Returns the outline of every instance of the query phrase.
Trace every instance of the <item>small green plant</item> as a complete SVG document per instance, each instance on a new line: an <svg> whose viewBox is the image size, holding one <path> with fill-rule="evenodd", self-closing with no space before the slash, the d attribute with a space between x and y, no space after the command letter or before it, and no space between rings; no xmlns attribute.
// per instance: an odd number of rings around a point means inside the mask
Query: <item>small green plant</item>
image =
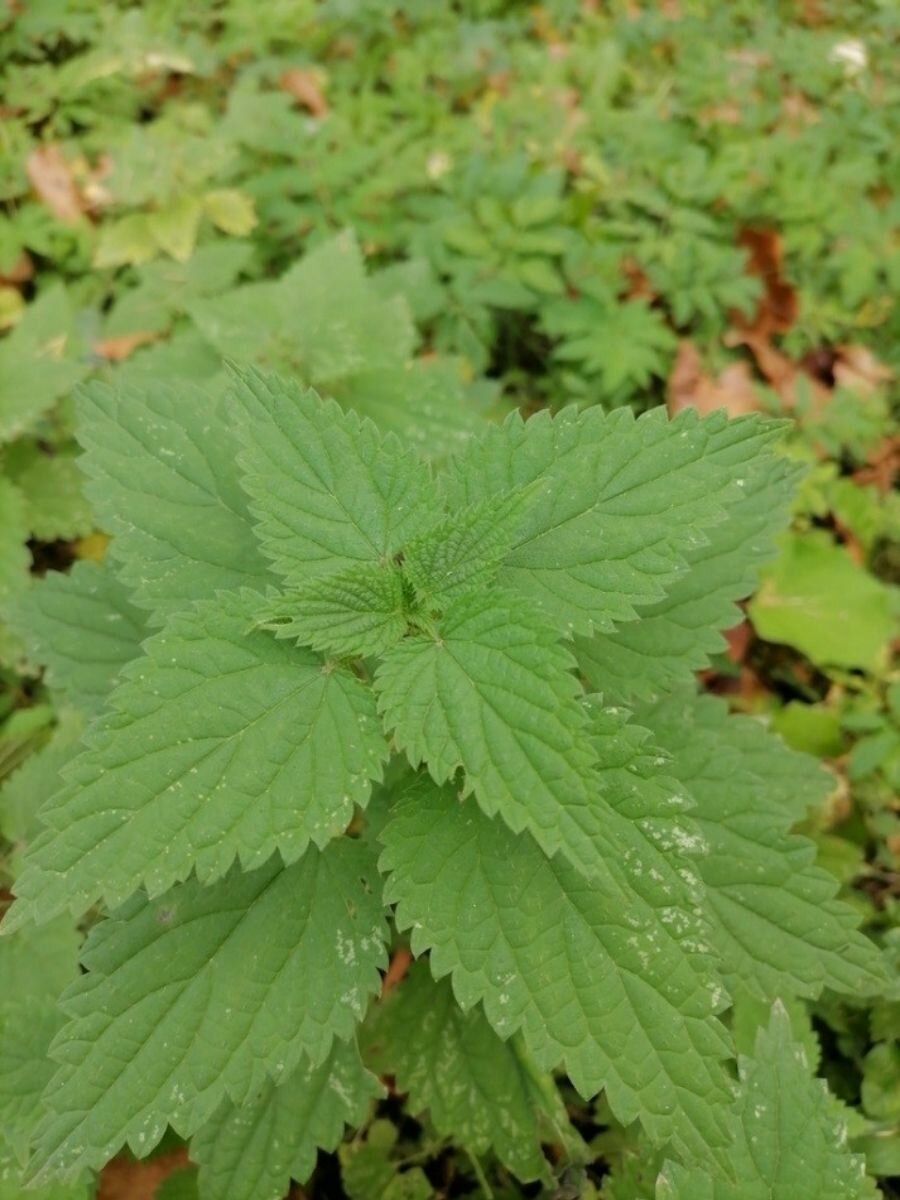
<svg viewBox="0 0 900 1200"><path fill-rule="evenodd" d="M380 1091L355 1049L360 1030L369 1062L393 1073L442 1134L497 1157L524 1180L552 1176L539 1145L548 1133L565 1150L557 1171L586 1161L550 1073L561 1069L584 1098L602 1090L620 1123L638 1122L667 1161L658 1186L735 1196L734 1157L748 1154L747 1104L766 1103L782 1068L795 1074L786 1015L776 1010L736 1111L726 1063L733 1043L722 1015L737 994L764 1004L818 996L823 987L859 995L882 987L881 959L791 826L828 788L818 766L713 699L696 697L690 674L718 645L786 513L796 472L771 449L779 427L764 419L564 411L508 421L468 440L437 476L409 445L293 381L242 370L218 409L172 385L86 386L79 410L89 495L111 539L111 562L38 584L24 631L59 689L104 691L98 661L129 662L42 815L45 829L27 850L7 933L105 908L81 954L87 972L66 991L45 1029L57 1067L26 1122L31 1179L41 1183L102 1167L126 1142L138 1156L150 1152L170 1125L191 1142L203 1196L266 1200L311 1171L316 1146L332 1147ZM391 944L406 934L419 964L394 1000L369 1012ZM832 1149L817 1101L808 1119L823 1122L820 1165L840 1160L835 1180L862 1181L861 1164ZM88 600L102 592L117 619L115 653ZM273 1151L258 1163L254 1130L266 1128ZM422 1035L410 1046L401 1031L419 1020ZM841 1181L833 1196L862 1195Z"/></svg>

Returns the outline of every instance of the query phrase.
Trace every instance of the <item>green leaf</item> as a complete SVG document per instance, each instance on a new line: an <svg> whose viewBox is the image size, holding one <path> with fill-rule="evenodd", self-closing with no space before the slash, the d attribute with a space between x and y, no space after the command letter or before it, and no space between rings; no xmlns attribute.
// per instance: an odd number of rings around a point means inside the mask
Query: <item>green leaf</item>
<svg viewBox="0 0 900 1200"><path fill-rule="evenodd" d="M366 1058L380 1074L394 1075L398 1091L408 1093L412 1114L426 1111L439 1134L454 1139L477 1156L492 1151L522 1181L549 1179L548 1164L540 1149L541 1141L577 1140L551 1076L538 1071L517 1038L502 1042L477 1006L464 1013L457 1004L448 981L434 982L425 963L416 963L398 989L373 1010L364 1028Z"/></svg>
<svg viewBox="0 0 900 1200"><path fill-rule="evenodd" d="M774 536L786 524L798 472L786 459L760 452L756 437L734 442L726 459L741 489L727 507L727 520L706 531L707 543L685 552L689 570L668 587L666 596L655 604L638 607L638 619L609 632L597 632L593 638L576 639L578 664L593 686L608 695L648 697L689 682L693 672L709 664L711 655L724 649L725 641L720 632L737 624L742 616L735 602L749 595L757 585L759 566L776 554Z"/></svg>
<svg viewBox="0 0 900 1200"><path fill-rule="evenodd" d="M580 691L570 654L527 601L505 592L473 593L453 603L433 633L409 637L386 653L376 672L377 703L397 746L415 767L424 762L435 781L442 784L463 770L462 795L473 794L490 817L498 813L515 833L528 828L548 855L560 851L587 872L598 870L598 835L602 817L593 802L595 756L587 736L588 714L578 701Z"/></svg>
<svg viewBox="0 0 900 1200"><path fill-rule="evenodd" d="M76 335L74 310L63 287L54 284L27 308L25 314L14 329L0 344L0 443L7 442L34 429L45 412L81 380L89 370L80 340Z"/></svg>
<svg viewBox="0 0 900 1200"><path fill-rule="evenodd" d="M56 727L46 745L28 755L26 759L9 777L4 779L0 791L0 833L14 845L8 849L7 868L13 879L20 869L19 856L24 844L30 841L41 827L36 815L41 807L61 785L61 770L79 751L84 722L82 714L74 710L62 710L58 715ZM2 958L2 942L0 942L0 958Z"/></svg>
<svg viewBox="0 0 900 1200"><path fill-rule="evenodd" d="M165 1177L154 1193L153 1200L200 1200L200 1194L198 1190L198 1171L191 1166L174 1171Z"/></svg>
<svg viewBox="0 0 900 1200"><path fill-rule="evenodd" d="M393 565L361 564L331 575L318 576L293 591L281 593L267 601L258 618L262 626L275 632L278 638L291 638L318 651L339 655L360 656L379 654L400 639L407 627L403 581L399 571Z"/></svg>
<svg viewBox="0 0 900 1200"><path fill-rule="evenodd" d="M677 339L658 310L652 308L643 300L601 303L589 297L574 299L567 298L551 302L542 313L542 324L550 335L561 340L552 353L558 361L579 363L583 374L598 379L600 396L620 402L631 397L637 388L647 387L654 375L665 376L677 346Z"/></svg>
<svg viewBox="0 0 900 1200"><path fill-rule="evenodd" d="M244 237L251 233L257 223L257 219L252 198L237 189L221 189L208 192L203 196L203 204L207 214L216 226L224 232L235 236Z"/></svg>
<svg viewBox="0 0 900 1200"><path fill-rule="evenodd" d="M0 939L0 973L3 979L4 998L15 1002L32 1004L44 999L54 999L77 975L78 951L81 937L69 918L59 917L38 930L20 931Z"/></svg>
<svg viewBox="0 0 900 1200"><path fill-rule="evenodd" d="M27 543L29 533L25 500L20 490L7 479L0 476L0 662L9 662L19 657L20 648L17 640L4 624L8 610L15 599L28 591L30 580L31 556Z"/></svg>
<svg viewBox="0 0 900 1200"><path fill-rule="evenodd" d="M441 608L469 592L477 590L492 582L502 561L510 551L534 495L532 489L522 489L472 505L453 514L408 544L403 553L403 571L423 603Z"/></svg>
<svg viewBox="0 0 900 1200"><path fill-rule="evenodd" d="M397 1128L388 1120L379 1118L368 1126L365 1141L355 1140L337 1147L341 1168L341 1183L344 1191L351 1200L433 1200L435 1193L426 1175L419 1166L407 1167L403 1160L404 1147L398 1144Z"/></svg>
<svg viewBox="0 0 900 1200"><path fill-rule="evenodd" d="M131 213L114 221L106 222L102 226L94 258L94 266L98 269L128 265L138 265L153 259L158 254L158 242L153 232L148 214L142 213Z"/></svg>
<svg viewBox="0 0 900 1200"><path fill-rule="evenodd" d="M689 409L669 422L658 409L635 420L628 410L620 409L607 416L593 409L579 415L569 408L554 418L543 412L523 423L517 414L469 445L451 465L445 488L452 508L473 503L533 483L541 498L530 509L512 552L506 557L498 579L502 585L521 591L557 626L570 633L610 632L616 622L636 620L638 606L657 602L688 568L686 554L707 543L707 529L725 519L728 501L734 496L733 446L741 445L747 458L775 437L776 427L753 417L730 421L720 412L701 420Z"/></svg>
<svg viewBox="0 0 900 1200"><path fill-rule="evenodd" d="M315 248L276 282L247 285L218 297L193 301L187 309L200 331L223 356L245 364L253 363L301 378L306 383L328 390L360 371L405 367L415 345L415 331L406 305L399 295L386 300L366 277L362 256L352 235L342 234Z"/></svg>
<svg viewBox="0 0 900 1200"><path fill-rule="evenodd" d="M52 689L57 690L74 706L93 712L102 706L122 668L140 652L141 641L145 635L145 615L131 603L129 594L107 565L79 561L68 574L51 572L35 583L10 611L11 622L26 646L31 661L46 668L45 681Z"/></svg>
<svg viewBox="0 0 900 1200"><path fill-rule="evenodd" d="M864 1177L864 1159L848 1152L846 1127L822 1081L811 1076L803 1050L792 1038L790 1020L781 1003L775 1002L768 1027L758 1032L753 1058L741 1058L739 1095L732 1118L731 1177L704 1164L693 1169L667 1163L657 1185L657 1200L867 1200L877 1195L874 1185Z"/></svg>
<svg viewBox="0 0 900 1200"><path fill-rule="evenodd" d="M759 635L770 641L792 645L818 664L878 670L887 664L890 640L896 636L897 624L890 588L857 564L822 530L784 536L779 557L766 574L748 612Z"/></svg>
<svg viewBox="0 0 900 1200"><path fill-rule="evenodd" d="M65 908L81 913L100 898L118 905L143 883L154 897L195 871L203 883L222 877L237 857L247 869L263 864L277 848L287 863L299 859L311 841L320 848L346 828L356 804L364 805L387 755L370 691L351 672L325 666L317 655L248 628L263 599L254 593L220 595L172 618L166 628L145 644L145 656L130 664L111 699L111 711L86 734L87 749L66 772L68 784L41 813L48 830L32 847L16 886L20 899L6 919L14 927L30 917L41 920Z"/></svg>
<svg viewBox="0 0 900 1200"><path fill-rule="evenodd" d="M152 610L154 623L219 589L228 590L245 586L266 587L265 567L257 549L245 497L234 474L236 447L233 433L219 406L200 389L182 382L176 388L153 379L143 383L111 387L95 382L83 389L80 404L79 438L86 451L79 464L91 481L85 488L101 524L114 536L110 554L119 562L122 581L133 590L135 604Z"/></svg>
<svg viewBox="0 0 900 1200"><path fill-rule="evenodd" d="M452 973L454 994L465 1011L481 1000L489 1022L504 1039L519 1030L541 1069L562 1067L585 1097L604 1088L616 1117L625 1124L639 1117L654 1140L671 1142L682 1152L713 1156L726 1138L720 1109L730 1094L720 1059L727 1053L728 1041L713 1012L721 1003L693 957L696 947L677 921L664 923L660 916L672 903L660 887L653 906L639 893L620 886L616 877L588 881L560 859L548 860L529 835L516 836L447 789L439 790L423 781L397 804L381 837L386 847L380 865L390 873L385 899L396 904L398 926L411 929L414 953L429 951L432 971L438 979ZM684 913L685 929L694 929L689 912Z"/></svg>
<svg viewBox="0 0 900 1200"><path fill-rule="evenodd" d="M346 1125L357 1126L364 1121L372 1100L384 1094L376 1078L363 1067L355 1042L335 1041L329 1056L317 1067L303 1061L283 1083L265 1082L260 1096L241 1108L227 1104L191 1138L191 1158L200 1165L199 1186L203 1200L279 1200L288 1193L290 1179L304 1183L313 1172L319 1147L332 1152L341 1140Z"/></svg>
<svg viewBox="0 0 900 1200"><path fill-rule="evenodd" d="M48 1059L48 1048L64 1022L55 998L42 997L10 1002L7 998L0 1008L0 1114L4 1138L15 1151L21 1167L27 1162L29 1145L35 1124L45 1111L42 1096L54 1073L54 1064Z"/></svg>
<svg viewBox="0 0 900 1200"><path fill-rule="evenodd" d="M21 490L26 501L26 518L30 533L39 541L70 540L87 535L93 529L93 520L90 508L83 494L84 479L73 456L63 451L50 455L35 447L20 468L10 471L10 476Z"/></svg>
<svg viewBox="0 0 900 1200"><path fill-rule="evenodd" d="M387 563L408 539L434 522L440 510L429 470L392 437L382 437L370 422L362 421L294 382L247 370L235 380L230 406L243 447L238 456L264 552L289 585L303 584L311 576L365 563Z"/></svg>
<svg viewBox="0 0 900 1200"><path fill-rule="evenodd" d="M189 259L194 249L203 208L202 202L198 198L190 196L181 196L173 201L165 208L151 212L147 216L147 226L151 236L159 248L178 261L184 262Z"/></svg>
<svg viewBox="0 0 900 1200"><path fill-rule="evenodd" d="M453 359L415 360L400 367L358 371L333 390L342 405L373 421L385 433L393 433L415 449L425 460L442 460L459 449L471 435L484 429L489 411L486 405L476 400L476 388L465 384L460 364Z"/></svg>
<svg viewBox="0 0 900 1200"><path fill-rule="evenodd" d="M869 1051L863 1062L862 1103L866 1114L876 1120L897 1124L900 1120L900 1048L895 1041L878 1043Z"/></svg>
<svg viewBox="0 0 900 1200"><path fill-rule="evenodd" d="M96 1192L94 1182L83 1179L76 1182L64 1184L54 1181L45 1187L35 1187L25 1182L25 1171L21 1168L14 1150L4 1139L0 1138L0 1200L95 1200Z"/></svg>
<svg viewBox="0 0 900 1200"><path fill-rule="evenodd" d="M148 1155L169 1125L187 1137L212 1117L226 1098L239 1105L252 1100L269 1080L286 1079L305 1057L316 1065L327 1057L334 1038L349 1038L380 982L377 968L384 966L386 929L373 860L364 844L346 839L333 843L324 854L311 848L301 861L284 870L274 861L252 874L235 872L218 884L204 887L194 879L154 902L137 895L118 914L94 927L82 956L87 972L61 1001L69 1020L51 1050L61 1065L46 1096L49 1111L38 1132L35 1182L105 1164L126 1141L135 1154Z"/></svg>
<svg viewBox="0 0 900 1200"><path fill-rule="evenodd" d="M789 750L754 720L728 715L724 702L682 690L672 697L638 709L637 716L671 757L668 770L686 787L697 805L691 813L708 845L709 853L696 864L705 885L712 940L721 957L723 974L766 1001L784 993L813 998L826 986L852 995L880 989L884 980L877 947L855 930L858 919L852 908L834 899L838 881L814 865L814 844L788 831L828 791L828 778L815 760Z"/></svg>

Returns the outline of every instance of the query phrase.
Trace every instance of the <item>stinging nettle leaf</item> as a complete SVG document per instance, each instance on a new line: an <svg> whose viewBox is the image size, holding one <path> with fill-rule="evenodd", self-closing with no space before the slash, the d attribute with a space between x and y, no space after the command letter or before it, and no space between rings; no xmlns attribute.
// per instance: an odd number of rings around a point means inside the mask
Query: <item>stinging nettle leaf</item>
<svg viewBox="0 0 900 1200"><path fill-rule="evenodd" d="M639 718L670 756L669 770L689 791L696 804L691 814L710 849L696 864L703 881L712 942L721 956L723 974L765 1001L782 994L816 998L825 986L851 995L877 991L883 986L883 970L876 945L857 931L858 917L850 906L834 898L839 884L832 875L814 865L814 844L788 830L828 793L829 779L816 760L789 750L756 721L728 714L724 702L682 688L671 697L637 709Z"/></svg>
<svg viewBox="0 0 900 1200"><path fill-rule="evenodd" d="M183 382L176 388L156 381L110 387L95 381L81 389L78 434L85 453L78 462L90 481L84 489L94 505L99 524L114 535L110 554L120 563L120 578L133 592L134 603L153 611L152 622L159 625L165 617L218 590L266 586L265 564L258 551L246 502L233 468L237 445L220 406L201 389Z"/></svg>
<svg viewBox="0 0 900 1200"><path fill-rule="evenodd" d="M473 505L448 517L432 529L420 535L406 546L403 553L403 571L422 602L442 608L468 592L481 589L493 580L501 563L513 546L517 532L534 497L534 489L520 489Z"/></svg>
<svg viewBox="0 0 900 1200"><path fill-rule="evenodd" d="M595 803L594 753L587 736L588 714L578 701L579 686L571 670L571 655L525 599L496 591L470 594L451 604L434 634L408 637L385 654L374 679L380 708L397 748L405 753L414 767L424 762L438 784L452 779L461 768L464 773L463 794L473 793L487 815L499 814L515 832L528 828L548 855L560 851L586 872L598 870L597 836L602 816Z"/></svg>
<svg viewBox="0 0 900 1200"><path fill-rule="evenodd" d="M711 656L726 645L721 632L737 624L742 616L735 603L755 590L760 565L775 556L775 535L786 525L799 471L789 460L759 450L757 439L750 437L729 447L728 462L739 490L727 507L727 520L706 530L707 543L684 552L689 570L668 586L666 596L655 604L637 607L638 619L621 625L612 632L596 632L592 638L576 638L576 651L579 665L593 686L609 695L648 697L689 681L693 672L708 665Z"/></svg>
<svg viewBox="0 0 900 1200"><path fill-rule="evenodd" d="M532 483L541 498L532 505L514 547L500 568L499 583L525 593L557 627L568 633L590 634L593 629L610 632L617 622L636 620L638 606L662 601L668 587L689 569L685 554L706 543L708 529L725 519L728 501L735 491L731 446L750 442L760 449L777 435L778 426L753 416L730 421L720 412L703 419L688 409L669 422L660 409L636 419L623 408L608 415L592 409L579 414L567 409L554 418L543 412L525 422L516 414L467 446L450 465L444 487L452 508L473 503Z"/></svg>
<svg viewBox="0 0 900 1200"><path fill-rule="evenodd" d="M0 1116L3 1122L3 1137L14 1150L22 1167L27 1162L30 1139L37 1121L44 1112L43 1094L54 1073L54 1065L48 1058L48 1048L64 1021L54 998L42 997L26 1000L5 1000L0 1007Z"/></svg>
<svg viewBox="0 0 900 1200"><path fill-rule="evenodd" d="M41 814L47 829L31 848L26 869L16 884L20 899L8 913L7 928L29 919L43 920L66 907L80 913L102 897L110 905L121 903L142 883L156 896L195 870L204 883L220 877L238 857L246 869L261 865L277 848L286 862L297 860L311 841L320 847L346 829L356 804L364 805L388 755L371 692L348 670L328 666L312 652L277 640L268 631L247 632L263 600L257 593L225 593L177 616L145 646L145 656L130 665L111 699L111 711L85 736L88 748L66 772L67 785Z"/></svg>
<svg viewBox="0 0 900 1200"><path fill-rule="evenodd" d="M69 1020L50 1049L60 1066L45 1097L49 1112L38 1129L34 1181L102 1166L126 1141L136 1155L147 1155L159 1141L168 1122L184 1137L211 1119L226 1098L239 1105L251 1101L270 1080L286 1079L305 1059L316 1065L326 1059L335 1038L349 1039L379 984L387 931L371 851L361 842L344 838L320 852L311 848L299 863L283 869L275 860L253 873L234 872L212 887L190 880L154 902L137 895L119 913L94 927L82 955L87 972L61 1000Z"/></svg>
<svg viewBox="0 0 900 1200"><path fill-rule="evenodd" d="M309 646L324 653L356 657L382 653L403 636L408 625L402 575L393 564L363 564L331 575L317 576L294 590L277 594L267 601L258 618L260 625L273 631L278 638L293 638L298 644Z"/></svg>
<svg viewBox="0 0 900 1200"><path fill-rule="evenodd" d="M357 1126L364 1121L372 1100L384 1095L378 1080L364 1068L355 1041L335 1041L328 1057L317 1067L303 1061L282 1083L265 1082L260 1095L241 1107L227 1103L191 1138L190 1157L200 1165L199 1186L203 1200L279 1200L287 1194L291 1178L303 1184L314 1171L318 1148L333 1152L342 1138L346 1125Z"/></svg>
<svg viewBox="0 0 900 1200"><path fill-rule="evenodd" d="M479 1156L492 1149L501 1161L522 1180L550 1179L547 1162L540 1148L541 1139L578 1141L551 1075L539 1071L516 1037L502 1042L477 1006L464 1013L456 1002L449 981L434 981L425 962L415 963L400 987L373 1009L364 1029L366 1059L381 1073L393 1074L399 1091L408 1092L413 1114L427 1110L438 1133L453 1138Z"/></svg>
<svg viewBox="0 0 900 1200"><path fill-rule="evenodd" d="M235 377L230 406L242 447L238 456L263 551L289 586L300 586L311 576L365 564L388 562L406 541L435 522L441 510L429 469L390 435L382 436L371 422L363 421L293 381L246 370Z"/></svg>
<svg viewBox="0 0 900 1200"><path fill-rule="evenodd" d="M577 1089L586 1097L604 1088L616 1117L626 1124L638 1118L659 1144L669 1141L682 1153L715 1156L727 1137L721 1109L731 1094L720 1060L728 1054L728 1037L713 1015L722 1000L681 940L678 925L660 920L669 899L660 892L655 905L611 879L587 880L561 859L548 860L529 834L514 836L504 825L423 780L396 805L381 838L385 846L380 866L389 873L385 899L397 905L398 926L410 929L414 954L430 951L431 970L438 979L452 972L454 993L465 1011L481 1000L489 1023L504 1039L519 1029L538 1065L545 1069L563 1066Z"/></svg>
<svg viewBox="0 0 900 1200"><path fill-rule="evenodd" d="M78 562L67 575L53 571L34 584L26 595L10 610L10 622L18 632L32 660L46 668L45 679L51 688L59 690L72 705L91 712L102 706L122 668L139 653L142 639L146 636L145 615L131 603L130 595L107 563Z"/></svg>
<svg viewBox="0 0 900 1200"><path fill-rule="evenodd" d="M656 1200L874 1200L878 1193L872 1181L865 1179L865 1159L848 1151L846 1126L823 1081L811 1075L803 1049L792 1037L790 1020L781 1002L775 1001L767 1028L758 1030L754 1055L740 1059L740 1086L731 1118L730 1175L707 1163L692 1168L666 1163L657 1184Z"/></svg>

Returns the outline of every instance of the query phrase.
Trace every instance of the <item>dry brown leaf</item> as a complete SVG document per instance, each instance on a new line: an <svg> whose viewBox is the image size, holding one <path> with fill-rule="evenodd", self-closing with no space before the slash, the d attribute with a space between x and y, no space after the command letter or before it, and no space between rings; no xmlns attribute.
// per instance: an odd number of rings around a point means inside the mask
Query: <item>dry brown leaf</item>
<svg viewBox="0 0 900 1200"><path fill-rule="evenodd" d="M882 494L887 494L893 490L900 479L900 435L883 439L868 456L866 466L854 472L852 478L861 485L874 485Z"/></svg>
<svg viewBox="0 0 900 1200"><path fill-rule="evenodd" d="M754 634L753 628L749 621L745 619L724 633L727 644L726 656L729 661L737 665L743 663L753 640Z"/></svg>
<svg viewBox="0 0 900 1200"><path fill-rule="evenodd" d="M838 346L832 370L837 384L864 395L870 395L878 390L893 378L893 373L889 367L879 361L867 347L856 345Z"/></svg>
<svg viewBox="0 0 900 1200"><path fill-rule="evenodd" d="M762 281L764 290L755 314L749 326L749 331L758 336L769 336L789 331L796 319L798 306L795 290L783 279L783 248L780 236L773 231L748 228L741 231L738 237L738 244L748 253L748 271Z"/></svg>
<svg viewBox="0 0 900 1200"><path fill-rule="evenodd" d="M93 349L96 354L110 362L120 362L126 359L138 348L158 339L159 333L141 331L100 340L93 343Z"/></svg>
<svg viewBox="0 0 900 1200"><path fill-rule="evenodd" d="M320 75L316 72L297 68L291 68L283 73L280 79L280 87L317 118L322 118L328 114L329 107L322 90Z"/></svg>
<svg viewBox="0 0 900 1200"><path fill-rule="evenodd" d="M654 290L648 278L634 259L626 258L622 263L621 269L627 281L626 299L641 299L651 302L657 298L657 294Z"/></svg>
<svg viewBox="0 0 900 1200"><path fill-rule="evenodd" d="M60 221L70 224L77 223L83 219L85 211L84 201L75 183L71 169L58 147L53 144L48 144L31 151L26 160L26 171L30 184L39 198Z"/></svg>
<svg viewBox="0 0 900 1200"><path fill-rule="evenodd" d="M735 102L726 101L721 103L708 106L699 111L698 118L704 125L713 125L718 124L736 126L743 123L743 111Z"/></svg>
<svg viewBox="0 0 900 1200"><path fill-rule="evenodd" d="M114 1159L103 1169L98 1182L97 1200L153 1200L159 1185L176 1170L189 1165L186 1149L180 1149L145 1162L134 1161L123 1158Z"/></svg>
<svg viewBox="0 0 900 1200"><path fill-rule="evenodd" d="M5 274L0 274L0 284L19 285L26 283L32 279L34 272L34 263L27 251L22 251L9 269Z"/></svg>
<svg viewBox="0 0 900 1200"><path fill-rule="evenodd" d="M104 153L99 159L95 167L91 168L81 159L82 170L79 176L79 186L85 205L93 214L111 206L115 201L115 197L105 182L111 176L113 169L112 157Z"/></svg>
<svg viewBox="0 0 900 1200"><path fill-rule="evenodd" d="M798 383L802 382L811 400L813 413L820 411L828 402L831 392L801 364L795 362L770 343L768 337L737 329L730 331L723 340L727 346L745 345L753 355L758 371L777 394L786 409L793 409L796 403Z"/></svg>
<svg viewBox="0 0 900 1200"><path fill-rule="evenodd" d="M689 406L705 415L722 408L732 417L758 411L760 406L749 367L745 362L731 363L716 379L705 372L700 354L695 345L688 340L682 340L667 384L667 406L671 417Z"/></svg>
<svg viewBox="0 0 900 1200"><path fill-rule="evenodd" d="M816 124L822 119L820 113L801 92L788 92L783 95L781 101L782 114L789 128L794 131Z"/></svg>
<svg viewBox="0 0 900 1200"><path fill-rule="evenodd" d="M407 974L412 961L412 954L406 947L401 947L394 951L387 970L382 981L382 999L397 987Z"/></svg>

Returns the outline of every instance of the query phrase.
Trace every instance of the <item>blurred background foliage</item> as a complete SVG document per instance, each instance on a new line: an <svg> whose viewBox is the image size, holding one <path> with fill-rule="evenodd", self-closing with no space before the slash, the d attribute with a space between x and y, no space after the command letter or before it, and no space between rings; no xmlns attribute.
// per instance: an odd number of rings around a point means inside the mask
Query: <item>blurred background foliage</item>
<svg viewBox="0 0 900 1200"><path fill-rule="evenodd" d="M790 529L705 683L830 765L834 793L805 823L868 929L900 959L900 675L898 671L900 271L900 7L892 0L593 0L458 0L197 0L193 1L9 0L0 15L0 330L0 819L3 883L12 883L39 804L77 740L87 700L61 695L32 666L14 614L53 597L37 581L105 552L78 467L71 392L87 376L187 378L214 393L224 386L223 359L255 362L297 375L439 456L503 409L575 404L768 411L789 419L786 452L809 467ZM850 1112L850 1134L888 1197L900 1194L900 993L894 988L867 1007L826 999L796 1015L818 1069ZM396 1200L443 1195L533 1196L498 1165L453 1149L395 1097L375 1107L366 1133L322 1160L307 1194ZM572 1113L595 1162L555 1194L623 1200L650 1195L639 1144L602 1106L570 1099ZM42 932L40 944L0 949L11 980L0 1006L39 992L49 962L70 965L78 935L64 927ZM99 1195L189 1197L195 1184L178 1145L167 1145L152 1180L124 1159L106 1171ZM21 1195L11 1168L0 1183L3 1200Z"/></svg>

